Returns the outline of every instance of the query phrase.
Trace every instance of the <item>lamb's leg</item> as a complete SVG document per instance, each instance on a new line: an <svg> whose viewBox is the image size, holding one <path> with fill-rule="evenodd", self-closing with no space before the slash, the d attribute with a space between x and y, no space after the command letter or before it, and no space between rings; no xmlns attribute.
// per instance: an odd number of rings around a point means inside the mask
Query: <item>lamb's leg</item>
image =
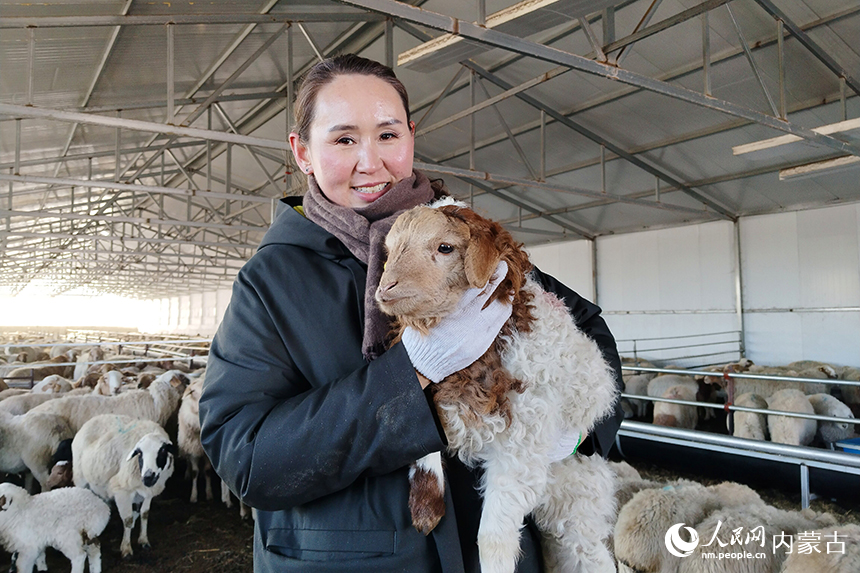
<svg viewBox="0 0 860 573"><path fill-rule="evenodd" d="M208 458L204 458L204 469L203 469L205 484L205 490L206 500L209 501L213 500L212 480L211 476L212 468Z"/></svg>
<svg viewBox="0 0 860 573"><path fill-rule="evenodd" d="M36 569L39 571L47 571L48 569L46 559L45 549L43 548L40 552L36 560Z"/></svg>
<svg viewBox="0 0 860 573"><path fill-rule="evenodd" d="M101 566L100 543L98 536L87 540L85 543L85 549L87 554L89 565L89 573L101 573Z"/></svg>
<svg viewBox="0 0 860 573"><path fill-rule="evenodd" d="M131 533L135 520L133 508L133 492L118 491L115 495L115 501L119 515L123 523L124 529L121 545L121 553L123 558L127 558L132 556L133 552L131 544Z"/></svg>
<svg viewBox="0 0 860 573"><path fill-rule="evenodd" d="M38 557L38 552L34 549L26 549L28 550L19 551L17 557L16 563L18 572L22 572L31 573ZM40 552L44 553L44 549Z"/></svg>
<svg viewBox="0 0 860 573"><path fill-rule="evenodd" d="M231 508L232 506L231 493L226 483L223 480L221 483L221 499L227 508Z"/></svg>
<svg viewBox="0 0 860 573"><path fill-rule="evenodd" d="M87 555L85 551L81 548L79 553L75 553L72 555L66 555L69 559L71 563L71 573L84 573L84 569Z"/></svg>
<svg viewBox="0 0 860 573"><path fill-rule="evenodd" d="M517 456L496 452L500 454L486 464L483 480L484 501L478 534L479 555L482 573L514 573L520 550L520 531L524 523L524 519L534 508L545 486L546 470L538 460L533 460L522 452Z"/></svg>
<svg viewBox="0 0 860 573"><path fill-rule="evenodd" d="M150 546L147 531L150 506L152 499L152 495L147 495L142 502L140 510L140 515L141 523L139 537L138 541L140 546L149 550Z"/></svg>
<svg viewBox="0 0 860 573"><path fill-rule="evenodd" d="M247 520L251 516L253 516L253 511L249 511L249 507L240 501L239 503L240 511L240 518L243 520Z"/></svg>
<svg viewBox="0 0 860 573"><path fill-rule="evenodd" d="M194 457L190 457L188 466L190 467L191 477L191 488L190 503L197 503L198 499L198 488L197 484L199 473L199 458Z"/></svg>
<svg viewBox="0 0 860 573"><path fill-rule="evenodd" d="M547 571L551 573L562 572L566 573L615 572L614 561L605 542L611 534L615 516L615 479L611 469L605 460L599 456L581 456L575 455L555 463L550 468L550 476L546 492L533 512L536 522L544 537L544 554Z"/></svg>
<svg viewBox="0 0 860 573"><path fill-rule="evenodd" d="M445 513L444 490L444 477L441 456L441 452L434 452L414 462L410 468L409 476L410 486L409 506L414 527L424 535L428 535L437 525Z"/></svg>

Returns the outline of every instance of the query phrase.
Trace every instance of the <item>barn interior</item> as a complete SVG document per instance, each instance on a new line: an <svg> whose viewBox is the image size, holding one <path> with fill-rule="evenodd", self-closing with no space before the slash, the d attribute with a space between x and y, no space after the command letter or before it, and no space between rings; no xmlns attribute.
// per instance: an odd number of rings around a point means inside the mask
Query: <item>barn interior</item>
<svg viewBox="0 0 860 573"><path fill-rule="evenodd" d="M778 481L798 508L835 499L855 512L860 449L835 444L858 436L852 420L860 408L860 284L860 4L851 0L328 0L185 1L81 0L36 3L1 0L0 19L0 345L8 358L19 348L102 345L156 360L192 364L212 339L230 302L232 283L279 212L280 199L304 194L307 184L289 149L295 91L304 74L323 58L352 52L390 65L408 90L415 134L415 168L444 180L452 194L484 216L500 222L528 251L534 264L600 307L624 360L624 376L684 375L711 394L698 397L695 427L665 429L651 423L658 397L625 392L626 414L614 458L752 483ZM852 416L816 413L807 419L848 425L844 438L796 446L733 438L735 385L757 374L760 380L812 384L828 379L826 391L848 405ZM5 380L8 387L35 385L38 375L31 365L31 375ZM248 564L223 556L209 571ZM664 405L695 407L671 397Z"/></svg>

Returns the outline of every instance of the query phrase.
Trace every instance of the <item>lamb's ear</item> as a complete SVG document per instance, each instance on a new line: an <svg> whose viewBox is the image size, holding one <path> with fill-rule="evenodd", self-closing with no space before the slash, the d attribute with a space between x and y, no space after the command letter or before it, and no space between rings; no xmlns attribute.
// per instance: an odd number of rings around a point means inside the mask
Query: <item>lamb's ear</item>
<svg viewBox="0 0 860 573"><path fill-rule="evenodd" d="M7 500L6 496L0 496L0 511L8 509L9 506L11 502L7 504Z"/></svg>
<svg viewBox="0 0 860 573"><path fill-rule="evenodd" d="M142 455L142 452L140 448L136 448L131 452L129 453L126 459L126 461L128 461L132 460L135 456L140 455Z"/></svg>
<svg viewBox="0 0 860 573"><path fill-rule="evenodd" d="M494 244L493 238L487 233L482 232L470 220L470 238L464 258L464 266L466 277L471 287L480 288L486 285L499 263L501 257Z"/></svg>

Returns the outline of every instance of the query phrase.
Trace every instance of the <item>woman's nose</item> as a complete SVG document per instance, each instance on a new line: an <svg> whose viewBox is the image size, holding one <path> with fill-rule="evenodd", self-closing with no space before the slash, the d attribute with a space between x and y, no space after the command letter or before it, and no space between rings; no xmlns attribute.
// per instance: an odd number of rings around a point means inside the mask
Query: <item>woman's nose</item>
<svg viewBox="0 0 860 573"><path fill-rule="evenodd" d="M375 144L369 143L365 145L362 145L360 150L356 169L362 172L374 172L378 170L382 167L382 161L380 153Z"/></svg>

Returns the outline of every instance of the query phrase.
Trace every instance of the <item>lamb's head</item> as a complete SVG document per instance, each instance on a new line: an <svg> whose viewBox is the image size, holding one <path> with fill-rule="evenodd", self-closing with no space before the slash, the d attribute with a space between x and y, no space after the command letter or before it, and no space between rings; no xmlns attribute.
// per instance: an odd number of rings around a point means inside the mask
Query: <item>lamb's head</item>
<svg viewBox="0 0 860 573"><path fill-rule="evenodd" d="M467 289L486 285L501 259L508 263L508 273L493 296L499 298L513 294L515 299L525 281L525 274L532 269L526 253L499 224L484 218L462 205L448 203L441 206L421 206L408 210L398 217L386 238L387 261L375 297L382 311L408 323L424 322L427 327L453 310Z"/></svg>
<svg viewBox="0 0 860 573"><path fill-rule="evenodd" d="M25 489L10 483L2 483L0 486L0 516L4 512L17 509L21 506L26 503L30 496Z"/></svg>
<svg viewBox="0 0 860 573"><path fill-rule="evenodd" d="M175 446L163 436L156 432L152 432L142 437L125 459L128 461L137 458L142 484L149 489L159 484L163 487L167 480L172 474L174 470L174 464Z"/></svg>
<svg viewBox="0 0 860 573"><path fill-rule="evenodd" d="M182 399L183 404L188 404L188 408L195 414L198 414L199 410L199 401L202 394L204 378L200 377L195 379L189 384L184 393Z"/></svg>

